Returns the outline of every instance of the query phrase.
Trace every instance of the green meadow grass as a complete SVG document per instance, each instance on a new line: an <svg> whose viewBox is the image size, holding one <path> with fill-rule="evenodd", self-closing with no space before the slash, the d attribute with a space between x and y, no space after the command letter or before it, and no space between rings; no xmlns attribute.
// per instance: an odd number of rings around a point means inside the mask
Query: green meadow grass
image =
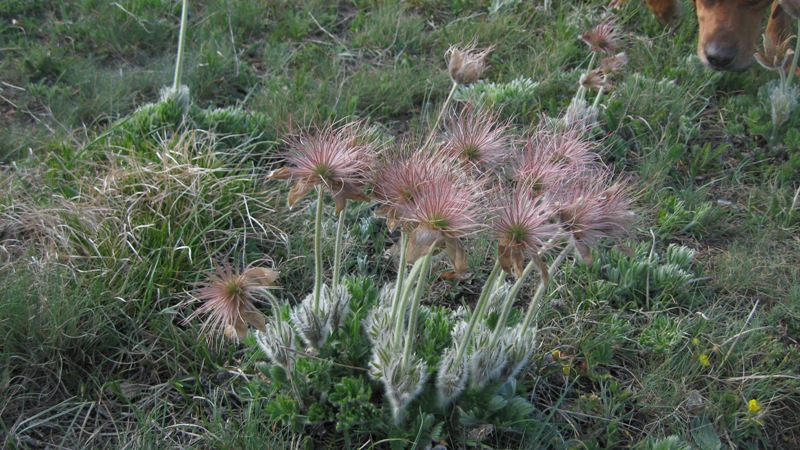
<svg viewBox="0 0 800 450"><path fill-rule="evenodd" d="M485 81L501 85L523 76L537 83L530 96L508 102L502 113L521 126L565 110L590 56L578 37L609 13L603 0L536 2L453 0L254 1L250 0L191 2L183 81L189 88L189 101L161 93L172 81L181 3L150 0L52 2L11 0L0 5L0 321L0 443L7 448L362 448L399 446L365 430L353 436L308 426L288 427L277 421L267 400L248 395L245 388L263 376L257 368L260 357L240 346L204 338L196 323L184 323L191 291L218 263L274 265L281 270L279 295L294 303L312 288L313 208L286 208L286 187L266 181L291 125L361 116L386 143L424 134L451 85L443 56L448 46L473 40L481 47L494 45ZM591 266L570 262L554 284L541 319L540 348L517 382L535 408L528 444L544 448L800 448L800 345L800 114L795 114L771 143L770 107L763 87L776 76L756 67L743 74L718 74L703 68L694 55L697 25L688 1L686 17L672 30L661 25L640 2L631 1L615 13L630 62L599 116L605 163L632 176L638 187L640 220L628 244L633 253L600 250ZM367 205L348 209L350 273L377 278L387 276L383 254L392 238ZM447 437L448 448L522 446L525 438L500 429L482 440L468 438L474 427L462 427L461 434ZM433 304L459 305L472 298L477 287L439 281L431 288ZM478 281L489 271L487 242L475 242L469 263Z"/></svg>

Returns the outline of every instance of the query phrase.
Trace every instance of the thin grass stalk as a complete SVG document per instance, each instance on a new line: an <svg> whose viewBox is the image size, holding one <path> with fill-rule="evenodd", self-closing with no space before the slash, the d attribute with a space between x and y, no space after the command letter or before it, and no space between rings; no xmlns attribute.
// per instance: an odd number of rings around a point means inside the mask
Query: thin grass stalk
<svg viewBox="0 0 800 450"><path fill-rule="evenodd" d="M340 277L342 244L342 239L344 224L344 219L346 208L346 202L345 205L339 213L336 235L335 239L334 258L333 272L332 289L334 293L336 292L340 281Z"/></svg>
<svg viewBox="0 0 800 450"><path fill-rule="evenodd" d="M314 313L318 315L320 308L320 304L322 285L322 257L321 253L323 204L324 193L321 187L317 187L317 193L318 191L315 219L314 252L315 273L314 284Z"/></svg>
<svg viewBox="0 0 800 450"><path fill-rule="evenodd" d="M438 115L434 124L430 130L425 142L423 146L422 145L422 150L426 150L430 144L438 128L440 122L448 107L451 102L455 92L458 87L458 83L454 82L450 91Z"/></svg>
<svg viewBox="0 0 800 450"><path fill-rule="evenodd" d="M188 0L183 0L182 5L181 20L180 24L178 48L176 59L175 74L174 73L173 89L176 91L180 87L181 81L183 61L184 53L188 11Z"/></svg>
<svg viewBox="0 0 800 450"><path fill-rule="evenodd" d="M545 293L554 274L563 262L567 255L573 251L575 247L574 241L570 240L569 244L559 254L548 269L550 276L547 280L547 282L541 281L532 299L522 326L521 330L526 330L532 322L538 311L538 305Z"/></svg>
<svg viewBox="0 0 800 450"><path fill-rule="evenodd" d="M432 256L432 252L430 252L421 259L422 263L419 275L416 284L410 307L408 326L405 334L406 338L403 354L403 366L406 366L411 356L411 345L414 340L416 329L419 306L422 291L426 284Z"/></svg>
<svg viewBox="0 0 800 450"><path fill-rule="evenodd" d="M488 300L492 291L496 288L496 281L502 270L498 259L495 264L488 277L479 297L478 301L472 314L465 334L463 343L459 348L453 363L454 367L459 364L464 356L475 327L482 316L488 304Z"/></svg>

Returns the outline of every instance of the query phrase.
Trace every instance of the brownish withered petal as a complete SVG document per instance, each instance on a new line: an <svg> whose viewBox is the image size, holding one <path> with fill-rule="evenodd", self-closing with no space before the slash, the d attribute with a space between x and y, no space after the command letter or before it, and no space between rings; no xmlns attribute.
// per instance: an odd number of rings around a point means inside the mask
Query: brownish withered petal
<svg viewBox="0 0 800 450"><path fill-rule="evenodd" d="M397 228L400 223L400 219L397 216L397 212L396 208L390 208L386 216L387 224L389 231L393 231Z"/></svg>
<svg viewBox="0 0 800 450"><path fill-rule="evenodd" d="M268 179L275 179L284 180L292 178L292 170L288 167L282 167L269 173Z"/></svg>
<svg viewBox="0 0 800 450"><path fill-rule="evenodd" d="M226 327L225 332L226 336L231 339L233 338L233 333L239 340L243 340L246 338L248 331L247 325L244 320L236 320L229 326L231 327Z"/></svg>
<svg viewBox="0 0 800 450"><path fill-rule="evenodd" d="M591 249L584 243L576 238L575 243L575 247L577 252L580 256L583 262L588 265L593 263L593 259L593 255L592 257Z"/></svg>
<svg viewBox="0 0 800 450"><path fill-rule="evenodd" d="M298 180L294 183L290 189L288 196L288 206L292 207L309 192L314 188L313 184L303 182Z"/></svg>
<svg viewBox="0 0 800 450"><path fill-rule="evenodd" d="M336 214L345 209L347 200L359 201L363 201L367 202L371 200L359 187L349 183L345 183L335 187L333 193L334 200L336 207Z"/></svg>
<svg viewBox="0 0 800 450"><path fill-rule="evenodd" d="M542 284L547 285L550 279L550 275L548 267L545 263L540 257L537 253L533 253L532 260L536 265L540 273L541 279Z"/></svg>
<svg viewBox="0 0 800 450"><path fill-rule="evenodd" d="M408 263L413 263L424 256L431 252L442 237L441 232L428 229L424 227L417 227L410 233L408 243L406 249L406 258Z"/></svg>
<svg viewBox="0 0 800 450"><path fill-rule="evenodd" d="M444 280L456 282L463 282L470 279L474 275L471 273L466 272L462 273L458 273L451 271L445 271L440 274L440 278Z"/></svg>
<svg viewBox="0 0 800 450"><path fill-rule="evenodd" d="M266 330L266 318L263 313L262 313L252 306L241 312L241 319L243 320L244 330L244 334L247 335L247 328L246 324L250 324L252 326L256 329L263 332ZM239 325L238 322L235 326L238 334L239 330ZM240 333L240 338L242 338Z"/></svg>
<svg viewBox="0 0 800 450"><path fill-rule="evenodd" d="M277 279L280 272L273 269L261 267L252 267L245 270L243 274L249 284L253 286L264 287L272 285Z"/></svg>
<svg viewBox="0 0 800 450"><path fill-rule="evenodd" d="M498 242L498 261L502 269L505 272L515 277L519 277L523 273L524 257L524 253L521 246L512 244L510 245L506 242Z"/></svg>
<svg viewBox="0 0 800 450"><path fill-rule="evenodd" d="M446 237L444 240L448 258L451 262L456 273L462 273L466 272L468 268L467 255L463 244L458 238Z"/></svg>

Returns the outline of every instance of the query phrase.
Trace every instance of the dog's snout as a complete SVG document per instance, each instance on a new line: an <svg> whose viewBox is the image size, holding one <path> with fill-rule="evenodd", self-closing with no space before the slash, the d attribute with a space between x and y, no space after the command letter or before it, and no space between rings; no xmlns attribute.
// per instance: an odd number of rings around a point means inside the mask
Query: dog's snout
<svg viewBox="0 0 800 450"><path fill-rule="evenodd" d="M704 52L709 65L718 70L724 70L730 68L730 67L736 58L738 53L736 47L727 45L721 45L714 43L709 43L704 47Z"/></svg>

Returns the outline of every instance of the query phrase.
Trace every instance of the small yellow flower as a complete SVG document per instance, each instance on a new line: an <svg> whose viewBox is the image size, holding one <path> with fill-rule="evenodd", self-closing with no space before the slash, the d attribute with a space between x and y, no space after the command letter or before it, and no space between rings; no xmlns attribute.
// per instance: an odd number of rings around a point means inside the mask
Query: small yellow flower
<svg viewBox="0 0 800 450"><path fill-rule="evenodd" d="M761 409L761 404L755 399L750 399L748 403L748 411L751 413L758 413Z"/></svg>
<svg viewBox="0 0 800 450"><path fill-rule="evenodd" d="M699 356L699 360L700 364L706 367L710 366L711 364L709 358L707 354L704 353Z"/></svg>
<svg viewBox="0 0 800 450"><path fill-rule="evenodd" d="M696 346L699 345L700 342L698 338L697 339L696 337L691 340L692 345Z"/></svg>

